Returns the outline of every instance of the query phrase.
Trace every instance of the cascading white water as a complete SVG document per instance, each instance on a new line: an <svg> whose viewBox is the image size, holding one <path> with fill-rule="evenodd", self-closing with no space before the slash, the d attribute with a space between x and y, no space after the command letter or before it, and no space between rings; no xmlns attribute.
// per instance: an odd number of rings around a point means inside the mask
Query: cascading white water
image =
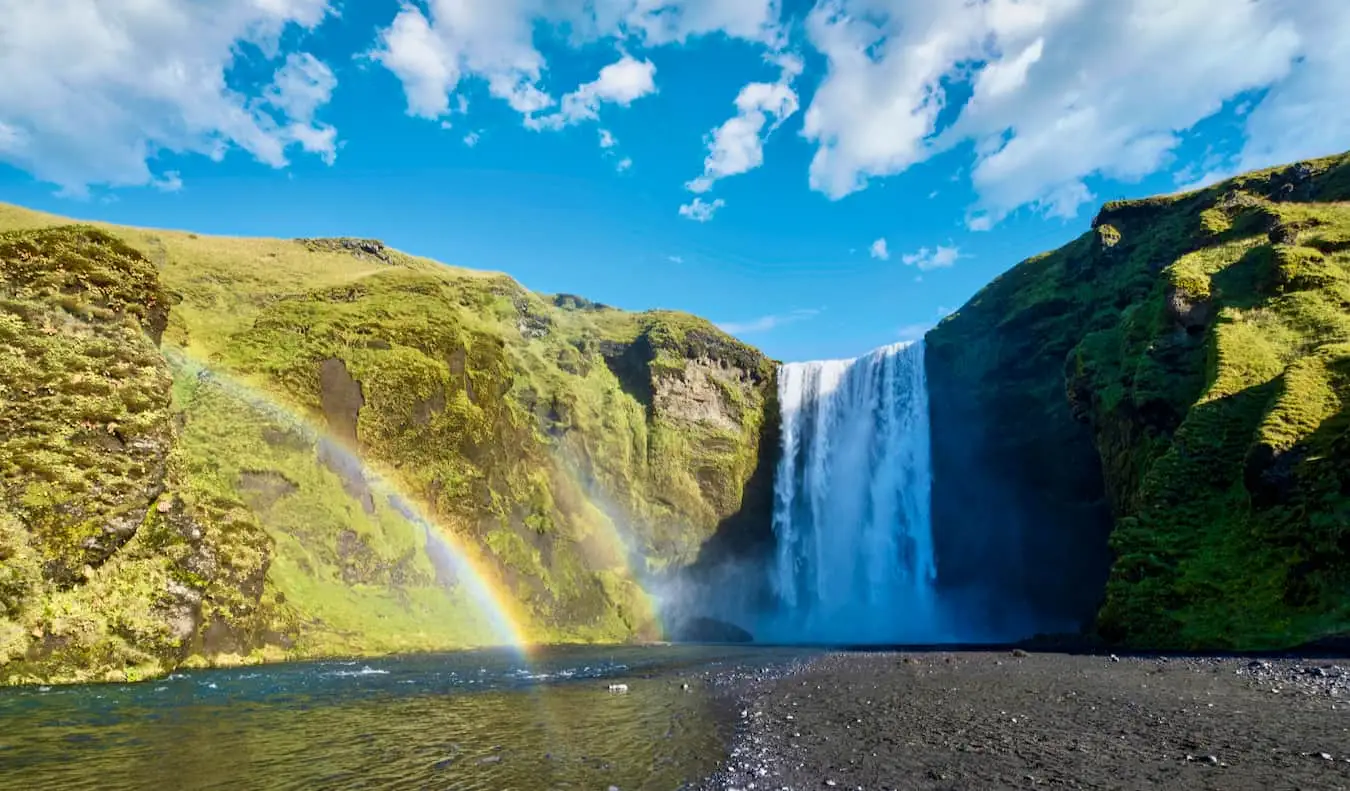
<svg viewBox="0 0 1350 791"><path fill-rule="evenodd" d="M929 417L922 341L883 347L857 359L786 364L780 369L779 388L782 428L782 455L776 475L773 526L778 546L774 580L782 611L764 636L774 640L846 643L917 642L942 640L935 611L935 568L930 512L931 479Z"/></svg>

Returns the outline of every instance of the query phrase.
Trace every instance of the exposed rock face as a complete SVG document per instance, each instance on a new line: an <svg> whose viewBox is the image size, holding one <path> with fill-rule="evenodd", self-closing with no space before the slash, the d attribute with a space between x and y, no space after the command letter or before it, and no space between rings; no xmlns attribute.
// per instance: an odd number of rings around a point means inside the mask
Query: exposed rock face
<svg viewBox="0 0 1350 791"><path fill-rule="evenodd" d="M1165 291L1164 302L1168 317L1177 327L1190 334L1203 331L1213 318L1214 304L1208 299L1193 299L1183 290L1174 285L1169 285Z"/></svg>
<svg viewBox="0 0 1350 791"><path fill-rule="evenodd" d="M236 487L254 509L267 510L283 498L298 491L298 486L283 474L274 470L254 471L249 470L241 473Z"/></svg>
<svg viewBox="0 0 1350 791"><path fill-rule="evenodd" d="M727 393L730 388L743 388L747 386L748 373L737 369L720 366L707 359L687 360L684 369L678 373L660 376L655 383L654 401L656 408L672 419L697 423L703 422L716 427L734 431L740 428L740 410L730 399Z"/></svg>
<svg viewBox="0 0 1350 791"><path fill-rule="evenodd" d="M352 377L343 360L328 357L319 364L319 389L321 403L328 426L335 436L354 445L357 441L357 427L360 410L365 403L360 383Z"/></svg>
<svg viewBox="0 0 1350 791"><path fill-rule="evenodd" d="M352 255L358 259L376 261L387 264L395 263L390 250L379 240L348 238L305 238L294 240L312 251L321 252L344 252Z"/></svg>
<svg viewBox="0 0 1350 791"><path fill-rule="evenodd" d="M1033 617L1020 623L1012 611L1007 622L1026 631L1059 631L1055 618L1090 624L1107 640L1158 648L1276 648L1349 632L1350 514L1350 260L1340 242L1350 236L1350 157L1344 156L1249 174L1195 193L1107 204L1093 223L1094 231L1054 252L1025 261L991 283L928 336L934 450L934 520L942 584L967 592L991 612L1020 599Z"/></svg>

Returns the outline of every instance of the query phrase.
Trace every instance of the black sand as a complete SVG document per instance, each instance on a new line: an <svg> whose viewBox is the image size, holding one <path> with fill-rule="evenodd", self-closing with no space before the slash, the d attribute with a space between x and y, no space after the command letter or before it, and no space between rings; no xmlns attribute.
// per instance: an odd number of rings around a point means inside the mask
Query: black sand
<svg viewBox="0 0 1350 791"><path fill-rule="evenodd" d="M708 789L809 789L984 790L1009 788L1278 790L1285 789L1350 789L1350 661L1344 660L1076 656L998 652L830 654L787 676L754 680L741 690L740 724L727 766L705 784Z"/></svg>

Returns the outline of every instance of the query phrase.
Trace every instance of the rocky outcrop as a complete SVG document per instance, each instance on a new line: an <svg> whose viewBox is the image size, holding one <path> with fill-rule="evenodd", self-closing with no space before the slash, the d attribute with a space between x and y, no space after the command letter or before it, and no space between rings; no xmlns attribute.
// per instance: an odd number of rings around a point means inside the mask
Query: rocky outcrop
<svg viewBox="0 0 1350 791"><path fill-rule="evenodd" d="M312 252L336 252L347 253L358 259L389 264L395 264L394 254L380 240L349 238L303 238L294 240Z"/></svg>
<svg viewBox="0 0 1350 791"><path fill-rule="evenodd" d="M1075 622L1110 641L1154 648L1279 648L1350 632L1350 482L1350 261L1339 241L1350 236L1350 156L1251 173L1194 193L1107 204L1082 239L1011 268L935 329L927 339L934 443L934 521L941 581L1015 632L1056 632Z"/></svg>

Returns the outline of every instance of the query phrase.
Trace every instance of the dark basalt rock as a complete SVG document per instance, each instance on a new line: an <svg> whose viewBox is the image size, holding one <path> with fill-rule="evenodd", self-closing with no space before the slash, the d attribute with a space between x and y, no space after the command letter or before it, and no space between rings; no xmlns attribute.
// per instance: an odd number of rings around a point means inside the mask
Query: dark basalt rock
<svg viewBox="0 0 1350 791"><path fill-rule="evenodd" d="M358 258L373 260L388 264L395 263L390 252L381 241L372 239L348 238L302 238L294 240L314 252L346 252Z"/></svg>
<svg viewBox="0 0 1350 791"><path fill-rule="evenodd" d="M1204 298L1196 298L1173 286L1168 286L1166 295L1165 305L1169 319L1178 327L1189 334L1195 334L1203 331L1213 318L1214 308L1212 301Z"/></svg>
<svg viewBox="0 0 1350 791"><path fill-rule="evenodd" d="M712 643L743 643L754 642L753 634L734 624L707 617L694 617L676 623L669 628L669 640L677 642Z"/></svg>

